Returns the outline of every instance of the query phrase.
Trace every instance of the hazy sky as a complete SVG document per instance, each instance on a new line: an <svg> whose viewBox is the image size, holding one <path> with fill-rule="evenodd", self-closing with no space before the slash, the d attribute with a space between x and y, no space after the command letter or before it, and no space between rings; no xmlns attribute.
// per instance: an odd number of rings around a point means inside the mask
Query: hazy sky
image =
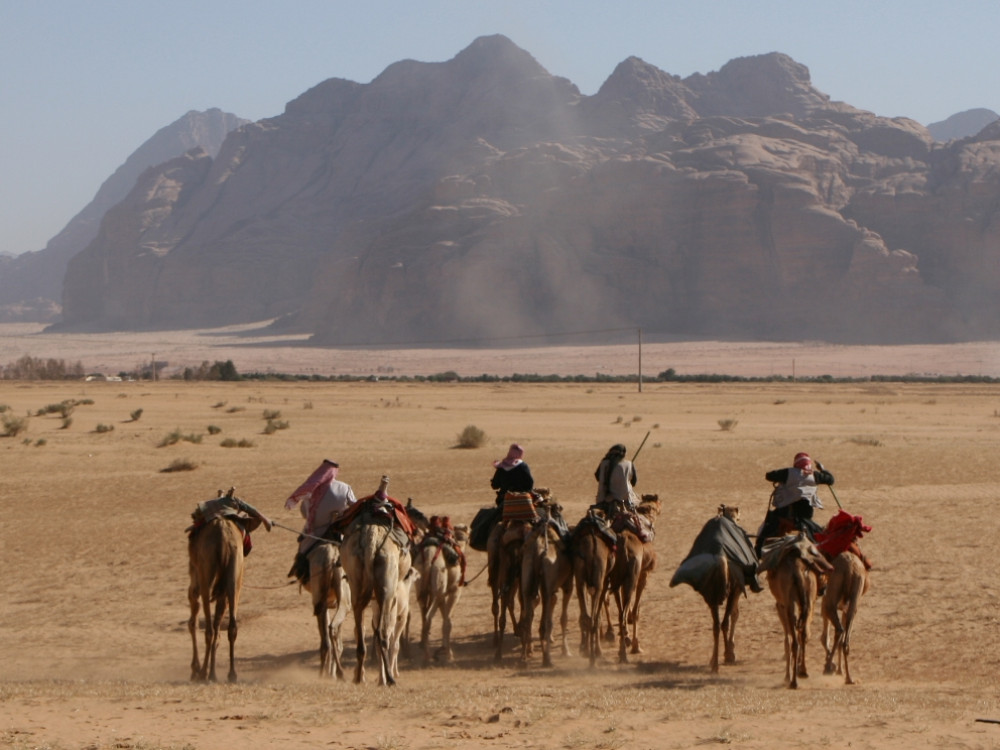
<svg viewBox="0 0 1000 750"><path fill-rule="evenodd" d="M1000 112L1000 3L995 0L836 0L684 0L359 0L0 0L0 253L40 250L94 195L103 181L147 138L188 111L215 107L254 120L282 113L285 103L324 79L337 76L366 84L397 59L449 60L479 36L502 33L531 54L551 73L571 79L584 94L594 94L620 61L633 55L677 76L715 71L732 58L778 51L809 67L814 87L834 98L885 116L908 116L926 125L971 108L984 107Z"/></svg>

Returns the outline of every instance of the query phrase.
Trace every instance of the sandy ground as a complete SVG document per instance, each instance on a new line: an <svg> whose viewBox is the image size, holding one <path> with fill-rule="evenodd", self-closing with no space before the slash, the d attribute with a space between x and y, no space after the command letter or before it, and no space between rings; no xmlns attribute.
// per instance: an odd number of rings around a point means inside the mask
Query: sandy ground
<svg viewBox="0 0 1000 750"><path fill-rule="evenodd" d="M80 361L88 372L115 374L148 367L153 360L164 364L162 374L168 377L205 362L233 360L239 372L275 372L326 376L347 375L430 375L452 370L462 376L527 374L590 375L627 375L640 373L648 380L671 368L682 374L726 374L746 376L833 377L867 377L875 375L968 375L1000 377L1000 342L981 342L936 346L842 346L815 342L767 343L706 341L658 343L640 340L639 334L619 333L617 340L601 346L572 346L488 349L382 348L327 349L309 346L308 337L264 335L260 324L204 330L101 334L44 333L39 324L1 324L0 329L0 364L7 364L25 356L64 359L69 365Z"/></svg>
<svg viewBox="0 0 1000 750"><path fill-rule="evenodd" d="M467 748L681 748L730 743L741 747L988 748L1000 745L1000 715L996 560L996 447L1000 429L1000 388L985 385L803 384L678 385L576 385L361 383L0 383L0 401L9 416L31 415L23 433L0 439L4 470L0 538L0 744L16 748ZM621 664L612 645L593 670L579 650L578 604L571 601L567 656L556 650L552 669L520 661L515 636L507 634L502 664L493 664L488 590L484 574L465 588L455 616L455 664L424 663L417 649L403 661L397 687L335 682L319 680L316 627L307 595L285 584L296 536L283 528L255 533L241 602L236 685L190 683L185 524L195 503L228 486L284 526L297 529L302 521L281 502L326 457L334 458L359 494L372 492L383 472L392 476L391 494L462 522L491 501L491 464L513 439L523 443L538 485L550 487L572 521L581 518L594 493L593 468L610 444L624 441L633 452L648 431L650 436L638 460L641 491L660 493L665 509L657 525L658 566L643 597L639 630L642 652ZM856 623L851 654L855 686L823 673L818 614L808 649L809 676L795 692L785 688L781 628L770 593L750 594L738 623L736 663L710 675L711 629L708 610L693 589L667 585L700 528L721 502L741 506L744 526L755 531L768 502L764 471L786 465L797 450L808 450L837 475L836 499L875 528L863 543L876 566ZM457 435L470 423L486 431L486 444L475 451L455 449ZM78 402L68 420L38 412L68 399ZM278 412L288 428L264 435L264 412ZM469 553L470 578L483 569L485 554ZM345 662L354 666L354 634L346 628ZM193 471L163 473L178 458L192 462ZM250 441L247 448L222 448L225 437ZM824 488L824 521L837 503ZM166 446L171 433L190 437Z"/></svg>

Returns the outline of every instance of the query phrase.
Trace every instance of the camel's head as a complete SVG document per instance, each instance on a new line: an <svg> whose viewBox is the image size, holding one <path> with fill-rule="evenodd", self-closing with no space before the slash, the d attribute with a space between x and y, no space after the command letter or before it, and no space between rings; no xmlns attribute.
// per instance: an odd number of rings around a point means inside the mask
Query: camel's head
<svg viewBox="0 0 1000 750"><path fill-rule="evenodd" d="M729 506L721 503L718 508L718 515L728 518L733 522L738 523L740 519L740 508L737 506Z"/></svg>
<svg viewBox="0 0 1000 750"><path fill-rule="evenodd" d="M662 505L657 494L642 494L641 501L636 510L640 513L646 516L653 521L660 513Z"/></svg>

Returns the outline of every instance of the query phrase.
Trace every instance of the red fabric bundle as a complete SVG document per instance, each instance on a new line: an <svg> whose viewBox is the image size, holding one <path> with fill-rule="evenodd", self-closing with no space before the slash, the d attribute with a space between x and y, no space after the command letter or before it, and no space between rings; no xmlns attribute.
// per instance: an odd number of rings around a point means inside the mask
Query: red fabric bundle
<svg viewBox="0 0 1000 750"><path fill-rule="evenodd" d="M824 530L815 534L818 548L826 555L832 558L847 550L853 542L872 530L870 526L864 524L861 516L854 516L841 509L836 515L831 518Z"/></svg>

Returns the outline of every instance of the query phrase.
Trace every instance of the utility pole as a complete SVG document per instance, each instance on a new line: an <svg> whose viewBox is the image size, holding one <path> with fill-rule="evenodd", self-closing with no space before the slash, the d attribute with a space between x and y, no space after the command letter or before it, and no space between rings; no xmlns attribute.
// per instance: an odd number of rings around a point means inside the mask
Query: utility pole
<svg viewBox="0 0 1000 750"><path fill-rule="evenodd" d="M153 383L157 381L156 355L155 352L152 355L151 365L152 379Z"/></svg>
<svg viewBox="0 0 1000 750"><path fill-rule="evenodd" d="M642 391L642 340L641 327L637 328L638 340L638 392L641 393Z"/></svg>

